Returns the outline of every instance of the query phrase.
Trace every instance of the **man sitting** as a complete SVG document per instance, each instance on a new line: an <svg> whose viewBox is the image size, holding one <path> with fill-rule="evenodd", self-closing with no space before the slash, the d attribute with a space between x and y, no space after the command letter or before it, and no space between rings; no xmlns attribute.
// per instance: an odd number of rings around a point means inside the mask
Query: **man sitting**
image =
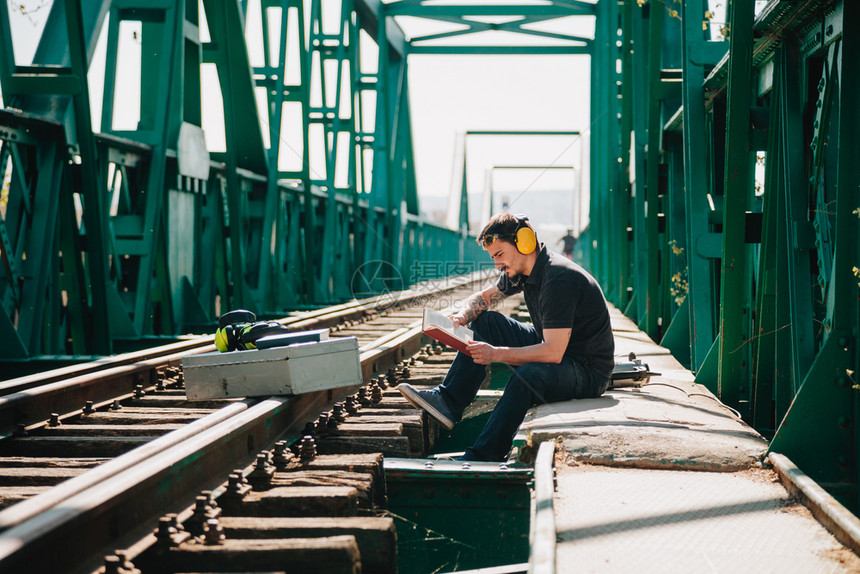
<svg viewBox="0 0 860 574"><path fill-rule="evenodd" d="M506 363L514 367L503 394L474 445L465 452L463 460L503 461L507 458L513 439L529 408L535 405L573 399L598 397L608 388L614 364L614 343L606 301L596 280L580 266L539 244L527 217L501 213L492 217L477 239L491 257L501 274L496 284L469 297L461 310L452 317L455 325L470 325L476 340L467 347L468 354L458 353L442 384L431 390L418 390L405 382L397 387L411 404L426 411L448 429L452 428L475 397L485 377L486 365L492 362ZM488 309L503 298L522 291L534 327Z"/></svg>

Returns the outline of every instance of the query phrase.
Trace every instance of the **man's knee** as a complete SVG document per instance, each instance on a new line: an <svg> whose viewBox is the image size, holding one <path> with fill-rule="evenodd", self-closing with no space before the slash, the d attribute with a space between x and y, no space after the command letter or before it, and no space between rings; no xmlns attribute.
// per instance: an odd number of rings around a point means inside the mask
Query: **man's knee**
<svg viewBox="0 0 860 574"><path fill-rule="evenodd" d="M492 329L506 319L504 315L496 311L487 310L478 315L470 324L470 328L486 340L490 335Z"/></svg>

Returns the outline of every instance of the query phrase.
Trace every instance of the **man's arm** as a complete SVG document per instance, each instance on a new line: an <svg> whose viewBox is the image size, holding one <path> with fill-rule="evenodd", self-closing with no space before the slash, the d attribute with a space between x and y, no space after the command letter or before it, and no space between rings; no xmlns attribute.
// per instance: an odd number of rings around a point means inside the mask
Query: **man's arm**
<svg viewBox="0 0 860 574"><path fill-rule="evenodd" d="M456 326L465 325L473 321L480 314L495 305L505 297L495 284L482 291L475 293L464 301L464 307L451 318Z"/></svg>
<svg viewBox="0 0 860 574"><path fill-rule="evenodd" d="M473 342L468 345L469 352L473 360L479 364L488 364L492 362L501 362L516 366L528 363L560 363L566 349L572 331L569 327L543 330L544 341L538 344L522 347L497 347L481 342Z"/></svg>

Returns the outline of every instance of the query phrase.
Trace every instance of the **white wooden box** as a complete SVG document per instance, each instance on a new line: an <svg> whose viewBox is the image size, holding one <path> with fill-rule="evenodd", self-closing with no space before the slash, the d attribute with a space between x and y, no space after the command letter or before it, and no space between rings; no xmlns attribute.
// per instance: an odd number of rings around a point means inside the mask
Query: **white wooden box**
<svg viewBox="0 0 860 574"><path fill-rule="evenodd" d="M311 392L359 385L362 381L357 339L353 337L340 338L265 349L237 351L224 353L214 352L183 357L182 361L187 397L191 400L281 395L296 395Z"/></svg>

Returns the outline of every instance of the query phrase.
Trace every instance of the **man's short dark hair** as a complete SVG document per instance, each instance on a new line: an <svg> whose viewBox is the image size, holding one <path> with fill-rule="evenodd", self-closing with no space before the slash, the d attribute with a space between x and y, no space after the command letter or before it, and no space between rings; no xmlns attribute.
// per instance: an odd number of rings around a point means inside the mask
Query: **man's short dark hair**
<svg viewBox="0 0 860 574"><path fill-rule="evenodd" d="M514 243L513 239L519 226L521 221L516 215L506 212L502 212L491 217L478 236L477 241L481 244L486 236L498 235L500 240L504 240L510 243ZM533 230L534 230L529 222L525 220L524 225Z"/></svg>
<svg viewBox="0 0 860 574"><path fill-rule="evenodd" d="M502 212L491 217L478 236L478 243L482 242L487 235L498 235L499 239L503 239L509 243L513 243L512 239L521 221L512 213Z"/></svg>

